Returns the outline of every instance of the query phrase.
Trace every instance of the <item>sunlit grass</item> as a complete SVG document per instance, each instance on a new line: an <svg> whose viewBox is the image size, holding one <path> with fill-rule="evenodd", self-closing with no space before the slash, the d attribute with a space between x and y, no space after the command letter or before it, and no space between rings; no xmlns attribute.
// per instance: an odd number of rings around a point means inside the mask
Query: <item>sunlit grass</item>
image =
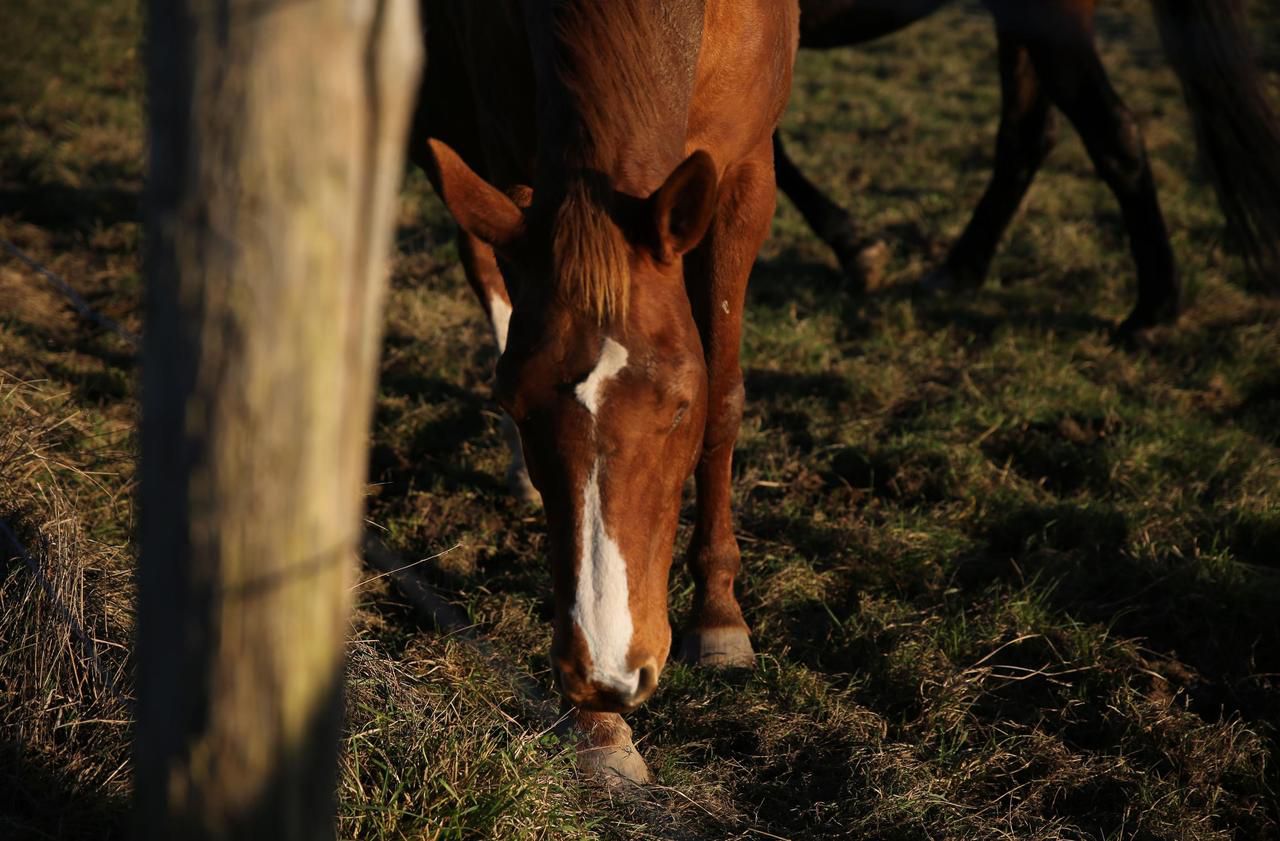
<svg viewBox="0 0 1280 841"><path fill-rule="evenodd" d="M1100 32L1115 84L1141 118L1192 308L1177 328L1158 331L1136 351L1112 346L1108 330L1132 305L1135 279L1117 209L1068 127L999 254L989 286L970 298L923 300L910 289L963 226L988 177L998 107L992 26L974 3L962 3L906 33L868 48L802 55L786 130L793 157L891 249L883 287L862 300L849 295L828 256L784 199L753 279L743 347L749 401L734 469L737 521L745 565L741 596L761 657L755 672L718 674L672 664L656 697L631 719L638 743L660 785L629 798L583 785L550 728L558 713L546 667L551 592L539 515L506 498L499 413L489 394L493 342L458 268L450 221L420 174L410 174L401 208L371 457L370 519L407 559L463 545L420 569L476 622L481 648L423 625L384 581L360 591L339 794L342 838L1077 838L1264 839L1279 833L1275 752L1280 666L1280 306L1239 291L1240 262L1228 252L1146 4L1129 0L1106 7ZM133 4L72 2L52 9L19 3L13 48L0 58L0 233L67 276L98 307L140 331L138 192L142 174L141 91ZM50 438L50 473L10 469L0 502L34 526L49 516L30 477L55 476L87 534L86 604L113 617L117 645L127 646L137 382L129 349L82 326L38 279L11 263L0 264L0 370L34 383L34 403L75 419ZM41 789L28 807L8 797L0 834L90 824L119 835L127 765L107 780L127 734L121 727L101 736L29 744L10 731L4 778ZM678 564L671 588L676 625L688 611L691 585ZM0 672L0 700L39 706L44 700L9 695L12 678Z"/></svg>

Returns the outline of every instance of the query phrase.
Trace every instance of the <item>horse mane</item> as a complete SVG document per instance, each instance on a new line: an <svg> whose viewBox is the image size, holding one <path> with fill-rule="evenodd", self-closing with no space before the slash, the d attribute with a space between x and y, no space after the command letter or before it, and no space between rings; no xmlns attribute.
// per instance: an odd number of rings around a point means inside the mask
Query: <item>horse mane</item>
<svg viewBox="0 0 1280 841"><path fill-rule="evenodd" d="M592 191L585 181L577 181L569 187L557 211L553 231L553 281L562 300L594 316L599 325L624 321L628 309L630 294L630 269L627 245L612 219L605 201L592 195Z"/></svg>
<svg viewBox="0 0 1280 841"><path fill-rule="evenodd" d="M540 131L540 166L556 172L558 206L553 223L553 281L562 300L594 316L600 324L619 322L626 317L630 294L630 270L627 245L614 222L614 193L621 181L638 195L646 195L663 182L683 156L695 70L701 44L705 0L544 0L542 21L549 25L539 40L549 50L541 77L546 108Z"/></svg>

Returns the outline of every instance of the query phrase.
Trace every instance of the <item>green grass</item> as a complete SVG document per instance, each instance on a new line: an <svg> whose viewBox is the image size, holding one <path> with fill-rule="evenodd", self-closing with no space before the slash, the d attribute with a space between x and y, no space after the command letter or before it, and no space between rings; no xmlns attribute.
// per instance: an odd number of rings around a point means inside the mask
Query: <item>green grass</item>
<svg viewBox="0 0 1280 841"><path fill-rule="evenodd" d="M1263 839L1280 837L1276 751L1280 704L1280 305L1240 291L1241 262L1229 252L1145 3L1108 3L1100 26L1106 64L1143 126L1192 310L1132 352L1110 345L1107 331L1133 303L1134 275L1117 209L1068 128L1001 249L988 288L969 298L922 300L909 289L963 227L989 172L998 102L992 27L970 2L868 48L802 55L786 130L795 159L891 248L883 286L861 300L844 291L831 259L784 200L752 281L743 351L749 400L735 467L736 512L744 559L743 603L762 658L751 674L720 674L671 665L655 698L630 720L659 785L629 798L581 784L554 733L555 707L545 662L550 596L539 516L505 496L499 415L489 393L492 341L458 269L449 220L419 173L409 174L401 210L371 460L370 516L400 553L416 559L462 544L421 570L468 611L485 642L483 649L423 626L384 580L360 590L339 799L342 837L516 838ZM56 7L19 2L0 70L0 233L62 273L106 313L141 331L137 201L142 171L141 96L134 4L77 0ZM101 636L128 645L136 386L129 348L80 324L38 278L12 261L0 263L0 371L28 385L0 405L7 427L34 416L43 446L0 462L0 502L33 540L48 522L77 521L76 578ZM18 678L27 661L12 622L0 627L0 706L23 712L3 718L3 779L14 794L0 800L0 835L119 834L128 781L124 726L85 723L105 716L73 674L42 696ZM7 614L31 597L23 569L10 565L0 595ZM681 570L672 579L673 618L686 616L692 587Z"/></svg>

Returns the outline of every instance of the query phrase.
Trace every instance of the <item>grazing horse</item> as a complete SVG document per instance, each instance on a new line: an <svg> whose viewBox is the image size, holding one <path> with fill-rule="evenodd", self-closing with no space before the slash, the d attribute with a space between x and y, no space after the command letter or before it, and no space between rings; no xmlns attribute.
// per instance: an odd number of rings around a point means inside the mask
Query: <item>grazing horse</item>
<svg viewBox="0 0 1280 841"><path fill-rule="evenodd" d="M1080 134L1097 171L1118 200L1138 274L1138 303L1118 329L1120 337L1178 317L1179 278L1140 131L1135 119L1111 85L1095 48L1093 0L982 0L996 23L1003 103L993 175L969 223L943 263L923 281L931 289L973 290L983 284L998 243L1054 142L1054 107L1062 111ZM1214 182L1230 235L1242 245L1252 271L1272 287L1280 268L1280 123L1268 102L1264 80L1250 54L1243 0L1153 0L1167 54L1183 85L1203 157ZM821 49L861 43L898 30L936 11L949 0L801 0L801 46ZM779 185L815 232L833 249L846 273L859 288L864 287L870 241L860 236L850 216L812 185L784 153L780 137L774 136Z"/></svg>
<svg viewBox="0 0 1280 841"><path fill-rule="evenodd" d="M731 457L744 402L739 357L742 311L749 272L771 222L776 192L771 138L787 102L798 35L797 6L780 0L425 0L429 61L411 146L460 228L460 251L468 280L488 313L500 350L495 392L517 428L528 476L541 496L547 524L554 599L552 662L555 679L579 734L579 764L637 780L648 778L620 714L633 710L654 692L671 647L667 585L683 487L696 474L697 515L687 558L695 583L694 608L679 649L684 659L708 665L749 664L754 655L733 585L741 564L730 513Z"/></svg>

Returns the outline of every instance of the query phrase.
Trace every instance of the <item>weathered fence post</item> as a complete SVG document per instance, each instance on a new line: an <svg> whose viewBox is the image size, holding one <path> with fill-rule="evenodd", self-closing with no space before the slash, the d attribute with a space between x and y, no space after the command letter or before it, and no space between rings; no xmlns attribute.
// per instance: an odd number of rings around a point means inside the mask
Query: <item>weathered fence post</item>
<svg viewBox="0 0 1280 841"><path fill-rule="evenodd" d="M150 135L142 440L136 802L139 836L157 839L311 839L332 836L344 645L358 536L385 277L407 126L422 55L416 0L149 0L147 39Z"/></svg>

